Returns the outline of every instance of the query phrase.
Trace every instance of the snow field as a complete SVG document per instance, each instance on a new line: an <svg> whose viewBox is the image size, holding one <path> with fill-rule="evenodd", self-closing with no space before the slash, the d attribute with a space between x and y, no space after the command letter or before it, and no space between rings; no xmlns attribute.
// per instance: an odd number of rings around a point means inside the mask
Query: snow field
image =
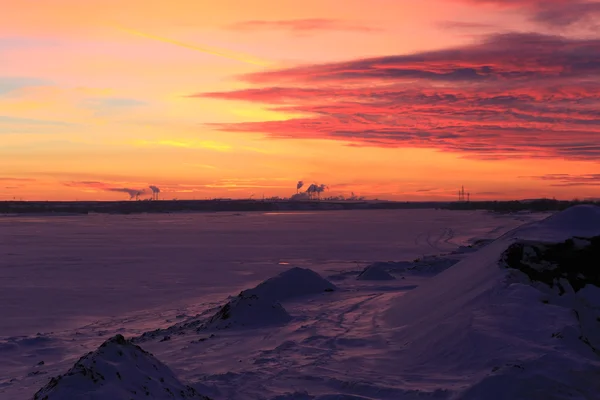
<svg viewBox="0 0 600 400"><path fill-rule="evenodd" d="M134 364L135 356L125 357L122 363L112 365L110 371L135 371L126 385L113 379L98 392L92 380L77 380L60 390L79 390L115 396L124 388L146 388L142 380L155 377L143 365L161 361L172 374L168 388L191 388L197 393L217 399L442 399L569 398L592 399L599 388L594 378L599 365L594 349L596 326L592 323L597 301L596 287L569 290L566 297L531 281L520 271L500 263L505 249L526 237L536 243L536 231L545 237L584 236L594 232L593 228L579 229L569 216L570 230L534 222L514 231L508 229L524 222L505 216L484 228L478 220L462 234L451 220L443 223L454 228L432 229L439 234L417 234L413 245L422 247L405 257L378 256L376 251L362 264L396 278L391 280L357 280L363 267L349 267L353 260L336 255L327 261L294 262L291 257L279 257L288 260L256 286L256 278L247 281L245 291L230 287L228 299L216 292L192 304L161 312L159 318L153 310L124 317L103 317L80 328L46 333L5 337L0 343L0 357L6 356L3 370L11 373L0 380L0 397L10 399L34 392L48 383L51 376L74 372L73 361L96 347L109 336L121 332L135 339L126 346L138 346L157 355L145 364ZM150 392L157 399L161 390L167 392L159 379ZM498 240L477 242L468 238L491 239L510 230ZM590 317L578 318L574 310L589 312ZM397 259L406 261L381 262L376 259ZM445 242L463 236L459 242ZM22 359L28 357L28 368Z"/></svg>

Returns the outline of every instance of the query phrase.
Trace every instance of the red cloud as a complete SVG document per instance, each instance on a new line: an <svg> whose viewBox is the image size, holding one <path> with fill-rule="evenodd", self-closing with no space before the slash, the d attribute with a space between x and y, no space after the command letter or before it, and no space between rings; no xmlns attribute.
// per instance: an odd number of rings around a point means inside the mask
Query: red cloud
<svg viewBox="0 0 600 400"><path fill-rule="evenodd" d="M592 0L458 0L474 4L489 5L493 5L504 8L515 8L523 10L530 14L533 21L554 27L565 27L586 21L591 22L600 15L600 2Z"/></svg>
<svg viewBox="0 0 600 400"><path fill-rule="evenodd" d="M528 34L511 33L492 36L482 43L453 49L406 55L373 58L263 72L249 75L242 78L251 83L291 83L300 84L344 81L348 83L359 83L368 80L372 83L379 82L413 82L417 80L425 80L439 83L450 82L460 82L471 84L501 81L529 81L533 79L554 79L563 81L567 78L597 77L600 64L600 40L579 40L539 34Z"/></svg>
<svg viewBox="0 0 600 400"><path fill-rule="evenodd" d="M276 110L298 113L305 116L288 120L212 125L221 130L265 133L273 138L313 138L336 139L362 146L407 146L428 147L461 152L468 156L489 159L523 156L597 160L600 155L600 40L575 40L537 34L505 34L493 36L481 44L446 50L408 55L383 57L271 71L245 76L246 80L265 87L230 92L202 93L191 96L260 102Z"/></svg>

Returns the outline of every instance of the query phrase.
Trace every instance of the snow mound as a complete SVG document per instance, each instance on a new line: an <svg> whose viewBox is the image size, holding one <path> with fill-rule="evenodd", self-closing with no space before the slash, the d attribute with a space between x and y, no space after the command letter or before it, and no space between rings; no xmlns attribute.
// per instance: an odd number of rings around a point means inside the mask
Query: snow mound
<svg viewBox="0 0 600 400"><path fill-rule="evenodd" d="M334 291L337 289L335 285L322 277L317 273L309 269L296 267L283 272L276 276L268 279L258 285L254 288L246 290L241 293L246 296L250 296L254 295L263 300L278 301L283 301L298 297Z"/></svg>
<svg viewBox="0 0 600 400"><path fill-rule="evenodd" d="M340 281L352 277L361 280L386 280L397 279L391 273L404 276L425 276L429 277L440 273L454 265L467 255L464 252L459 253L454 253L440 256L436 255L427 256L411 261L377 261L370 264L357 274L356 270L340 272L329 276L329 279Z"/></svg>
<svg viewBox="0 0 600 400"><path fill-rule="evenodd" d="M201 395L194 389L179 382L171 370L152 355L138 346L133 344L120 335L116 335L102 344L97 350L82 357L66 374L55 377L34 395L34 400L109 399L198 399L211 400Z"/></svg>
<svg viewBox="0 0 600 400"><path fill-rule="evenodd" d="M551 216L544 221L545 226L560 230L565 230L580 229L593 231L599 229L600 229L600 207L593 205L579 205L571 207L564 211Z"/></svg>
<svg viewBox="0 0 600 400"><path fill-rule="evenodd" d="M268 279L253 288L245 290L215 311L214 309L209 310L186 321L171 326L165 329L159 329L145 333L134 339L137 343L153 339L160 336L165 337L174 334L183 334L191 329L197 332L208 329L249 328L256 328L265 326L282 325L293 319L279 302L302 296L334 291L337 287L312 270L295 267L283 272L276 276Z"/></svg>
<svg viewBox="0 0 600 400"><path fill-rule="evenodd" d="M250 327L254 328L259 327L285 324L291 320L292 318L280 304L269 299L261 298L256 295L251 295L243 292L226 304L214 315L208 321L201 329L220 329Z"/></svg>
<svg viewBox="0 0 600 400"><path fill-rule="evenodd" d="M386 271L376 265L369 265L357 276L357 280L393 280L396 278L390 274Z"/></svg>
<svg viewBox="0 0 600 400"><path fill-rule="evenodd" d="M558 241L577 236L582 236L587 237L600 235L600 207L593 205L577 205L569 208L561 212L555 214L541 221L530 224L525 227L516 230L515 233L519 238L548 241Z"/></svg>
<svg viewBox="0 0 600 400"><path fill-rule="evenodd" d="M257 327L284 324L293 319L278 302L298 297L333 291L337 289L333 284L312 270L296 267L283 272L276 276L268 279L251 289L244 290L232 300L226 304L199 329L222 329L238 327Z"/></svg>

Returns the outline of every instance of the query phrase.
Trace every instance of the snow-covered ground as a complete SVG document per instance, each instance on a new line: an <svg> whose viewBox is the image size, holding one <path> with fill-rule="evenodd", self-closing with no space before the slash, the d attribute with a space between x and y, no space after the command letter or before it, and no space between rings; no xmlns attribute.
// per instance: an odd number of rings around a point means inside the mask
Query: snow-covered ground
<svg viewBox="0 0 600 400"><path fill-rule="evenodd" d="M142 348L164 363L168 383L134 363L115 365L111 357L109 371L128 371L126 387L151 387L138 380L146 379L159 390L189 387L214 399L400 399L435 398L448 399L569 398L592 399L600 390L598 355L594 353L596 292L591 288L561 296L532 283L524 273L500 264L503 252L517 240L563 240L571 236L600 234L600 216L594 224L594 213L580 209L561 220L556 217L512 231L515 227L546 217L540 214L496 215L484 212L457 212L434 210L365 211L263 214L259 213L57 217L0 217L0 399L29 399L53 377L67 373L78 359L118 332ZM77 392L63 378L53 398L61 398L60 393L82 393L96 388L77 381ZM112 377L99 393L108 393L123 380ZM169 398L163 392L149 391L154 398ZM368 273L357 279L366 266Z"/></svg>

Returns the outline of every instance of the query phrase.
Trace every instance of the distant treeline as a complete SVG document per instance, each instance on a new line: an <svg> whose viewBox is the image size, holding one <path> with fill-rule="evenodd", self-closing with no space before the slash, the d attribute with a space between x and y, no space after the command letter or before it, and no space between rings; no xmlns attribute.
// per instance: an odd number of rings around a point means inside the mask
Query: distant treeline
<svg viewBox="0 0 600 400"><path fill-rule="evenodd" d="M364 209L398 209L421 208L445 208L449 203L423 202L418 203L375 201L341 201L319 200L303 201L283 200L228 200L166 200L144 201L92 202L18 202L12 201L0 202L0 214L79 214L98 213L121 214L146 213L195 212L246 212L256 211L260 212L291 211L343 210Z"/></svg>
<svg viewBox="0 0 600 400"><path fill-rule="evenodd" d="M541 199L543 200L520 201L436 202L355 201L315 201L265 200L192 200L93 202L31 202L9 201L0 202L0 214L80 214L97 213L120 214L145 213L200 212L233 212L256 211L262 212L277 211L296 211L382 209L439 209L462 210L487 210L498 212L535 211L533 212L559 211L577 204L600 204L587 201L564 201Z"/></svg>
<svg viewBox="0 0 600 400"><path fill-rule="evenodd" d="M540 200L518 201L489 201L467 202L461 202L451 203L445 208L453 210L488 210L498 212L508 212L529 211L538 212L561 211L575 205L586 204L594 204L600 206L600 201L585 201L575 200L569 201L549 199L538 199Z"/></svg>

